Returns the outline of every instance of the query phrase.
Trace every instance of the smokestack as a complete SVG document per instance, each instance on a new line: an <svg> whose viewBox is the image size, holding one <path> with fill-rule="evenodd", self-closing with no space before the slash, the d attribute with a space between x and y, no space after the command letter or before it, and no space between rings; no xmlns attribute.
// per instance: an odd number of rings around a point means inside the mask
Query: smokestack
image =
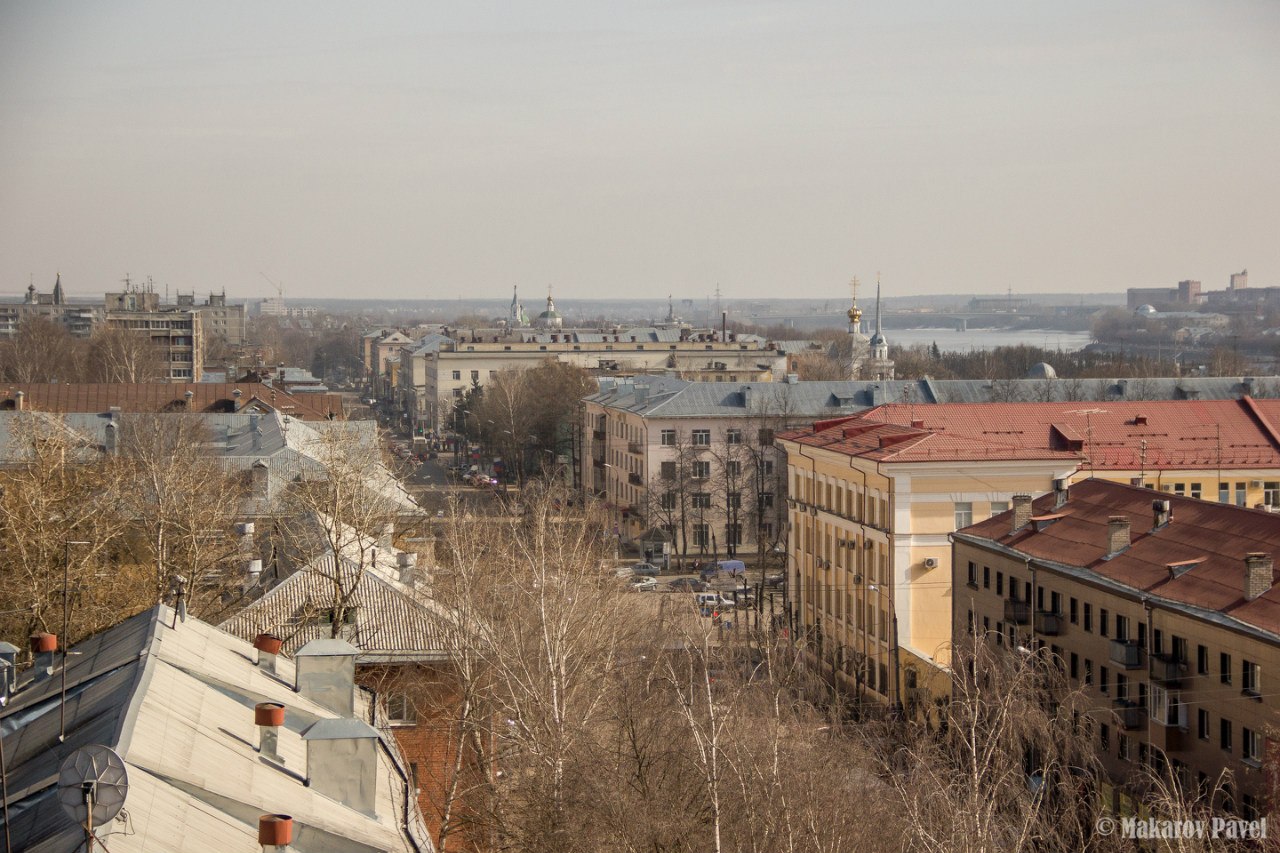
<svg viewBox="0 0 1280 853"><path fill-rule="evenodd" d="M281 814L260 815L258 827L258 840L264 853L287 853L288 845L292 843L293 825L292 816Z"/></svg>
<svg viewBox="0 0 1280 853"><path fill-rule="evenodd" d="M1065 479L1055 479L1053 482L1054 498L1054 508L1059 509L1067 504L1069 497L1069 480Z"/></svg>
<svg viewBox="0 0 1280 853"><path fill-rule="evenodd" d="M1032 511L1032 497L1026 493L1012 496L1013 511L1011 522L1011 535L1015 534L1030 522Z"/></svg>
<svg viewBox="0 0 1280 853"><path fill-rule="evenodd" d="M1108 522L1107 558L1115 556L1129 547L1131 543L1131 522L1127 516L1110 516Z"/></svg>
<svg viewBox="0 0 1280 853"><path fill-rule="evenodd" d="M1246 600L1252 601L1269 591L1273 582L1273 558L1268 554L1257 552L1253 552L1246 555L1245 560L1246 566L1244 582L1244 593Z"/></svg>
<svg viewBox="0 0 1280 853"><path fill-rule="evenodd" d="M284 759L279 755L278 748L279 728L284 724L285 706L279 703L263 702L256 705L254 711L255 723L259 731L259 753L264 757L279 763L284 763Z"/></svg>
<svg viewBox="0 0 1280 853"><path fill-rule="evenodd" d="M277 657L282 647L283 639L268 633L261 633L255 638L254 647L258 652L257 666L264 672L272 675L276 674Z"/></svg>
<svg viewBox="0 0 1280 853"><path fill-rule="evenodd" d="M54 669L55 654L58 647L58 639L56 635L45 632L35 632L30 635L30 647L35 665L33 675L35 681L40 681L50 676Z"/></svg>
<svg viewBox="0 0 1280 853"><path fill-rule="evenodd" d="M727 311L722 311L722 320L721 341L727 341Z"/></svg>
<svg viewBox="0 0 1280 853"><path fill-rule="evenodd" d="M342 639L317 639L307 643L295 653L296 691L307 698L344 717L351 718L354 713L354 664L358 649Z"/></svg>
<svg viewBox="0 0 1280 853"><path fill-rule="evenodd" d="M378 732L362 720L349 719L321 719L303 732L302 736L307 748L307 784L322 794L352 809L367 815L376 817L377 754Z"/></svg>

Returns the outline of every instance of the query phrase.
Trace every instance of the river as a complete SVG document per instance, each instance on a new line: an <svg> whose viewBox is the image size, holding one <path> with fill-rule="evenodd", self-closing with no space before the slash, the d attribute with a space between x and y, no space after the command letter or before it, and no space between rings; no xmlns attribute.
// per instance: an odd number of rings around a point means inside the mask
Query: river
<svg viewBox="0 0 1280 853"><path fill-rule="evenodd" d="M942 352L962 352L991 349L996 347L1026 345L1067 352L1079 351L1093 340L1088 332L1030 329L1020 330L998 329L971 329L962 333L952 328L912 328L908 329L885 329L885 335L891 345L910 347L918 344L931 345L936 343Z"/></svg>

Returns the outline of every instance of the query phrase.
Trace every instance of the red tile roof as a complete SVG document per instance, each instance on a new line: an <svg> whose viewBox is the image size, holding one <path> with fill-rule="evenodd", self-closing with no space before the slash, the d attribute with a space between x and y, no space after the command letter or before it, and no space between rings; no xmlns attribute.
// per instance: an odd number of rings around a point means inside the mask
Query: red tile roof
<svg viewBox="0 0 1280 853"><path fill-rule="evenodd" d="M1000 460L1079 460L1080 454L1064 450L1021 446L1015 443L900 425L866 417L851 417L817 422L813 428L794 430L780 434L778 438L849 455L880 461L904 462Z"/></svg>
<svg viewBox="0 0 1280 853"><path fill-rule="evenodd" d="M1012 510L959 531L958 537L975 537L1006 546L1034 559L1049 561L1089 570L1097 575L1150 595L1222 613L1263 630L1280 634L1280 586L1249 602L1244 599L1245 555L1256 551L1274 557L1280 550L1280 514L1181 497L1148 489L1094 479L1071 485L1065 505L1055 510L1055 496L1051 493L1033 501L1033 514L1041 517L1050 513L1063 516L1049 524L1029 524L1015 533L1011 532ZM1107 560L1109 518L1122 515L1130 520L1131 546ZM1156 500L1170 500L1172 521L1155 530L1152 503Z"/></svg>
<svg viewBox="0 0 1280 853"><path fill-rule="evenodd" d="M1280 400L1254 400L1248 397L1236 400L941 404L922 406L891 404L870 409L855 418L839 422L847 426L880 422L915 431L921 451L931 448L939 459L948 447L958 453L966 448L965 441L982 443L968 446L1017 448L1025 455L1005 458L1043 458L1043 451L1076 453L1085 468L1127 470L1173 468L1280 468ZM825 437L835 422L829 421L818 432ZM995 449L975 454L982 459L996 453ZM924 440L926 433L939 437Z"/></svg>
<svg viewBox="0 0 1280 853"><path fill-rule="evenodd" d="M16 409L16 394L20 391L24 393L23 406L24 410L63 413L102 413L115 406L124 412L152 412L185 411L185 392L192 392L191 410L197 412L235 412L256 400L269 407L302 420L326 420L332 412L335 418L345 417L341 395L329 393L292 394L285 390L258 383L194 383L186 384L164 383L92 383L74 384L14 383L0 386L0 409ZM241 392L238 400L233 393L237 390Z"/></svg>

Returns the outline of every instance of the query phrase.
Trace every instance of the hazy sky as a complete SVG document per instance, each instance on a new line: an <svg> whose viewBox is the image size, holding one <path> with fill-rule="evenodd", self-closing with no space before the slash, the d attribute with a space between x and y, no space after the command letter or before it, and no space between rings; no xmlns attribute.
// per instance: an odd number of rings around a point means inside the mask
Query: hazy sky
<svg viewBox="0 0 1280 853"><path fill-rule="evenodd" d="M278 280L289 295L406 297L507 296L516 284L529 304L553 287L556 296L705 296L719 284L727 297L843 296L849 276L882 277L887 294L1116 290L1196 278L1214 290L1245 266L1254 285L1280 285L1280 8L1276 0L846 2L619 2L397 3L0 0L0 293L50 287L57 270L73 294L102 293L128 273L177 289L266 296Z"/></svg>

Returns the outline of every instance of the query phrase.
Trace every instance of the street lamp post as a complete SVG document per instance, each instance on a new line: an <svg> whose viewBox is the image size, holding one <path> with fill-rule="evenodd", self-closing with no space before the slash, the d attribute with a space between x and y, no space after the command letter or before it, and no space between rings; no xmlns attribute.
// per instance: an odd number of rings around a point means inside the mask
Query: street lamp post
<svg viewBox="0 0 1280 853"><path fill-rule="evenodd" d="M85 541L64 540L64 583L62 593L63 614L62 625L62 637L61 641L62 649L60 718L60 727L59 742L65 742L66 677L69 635L69 572L71 560L71 546L87 546L91 543Z"/></svg>

